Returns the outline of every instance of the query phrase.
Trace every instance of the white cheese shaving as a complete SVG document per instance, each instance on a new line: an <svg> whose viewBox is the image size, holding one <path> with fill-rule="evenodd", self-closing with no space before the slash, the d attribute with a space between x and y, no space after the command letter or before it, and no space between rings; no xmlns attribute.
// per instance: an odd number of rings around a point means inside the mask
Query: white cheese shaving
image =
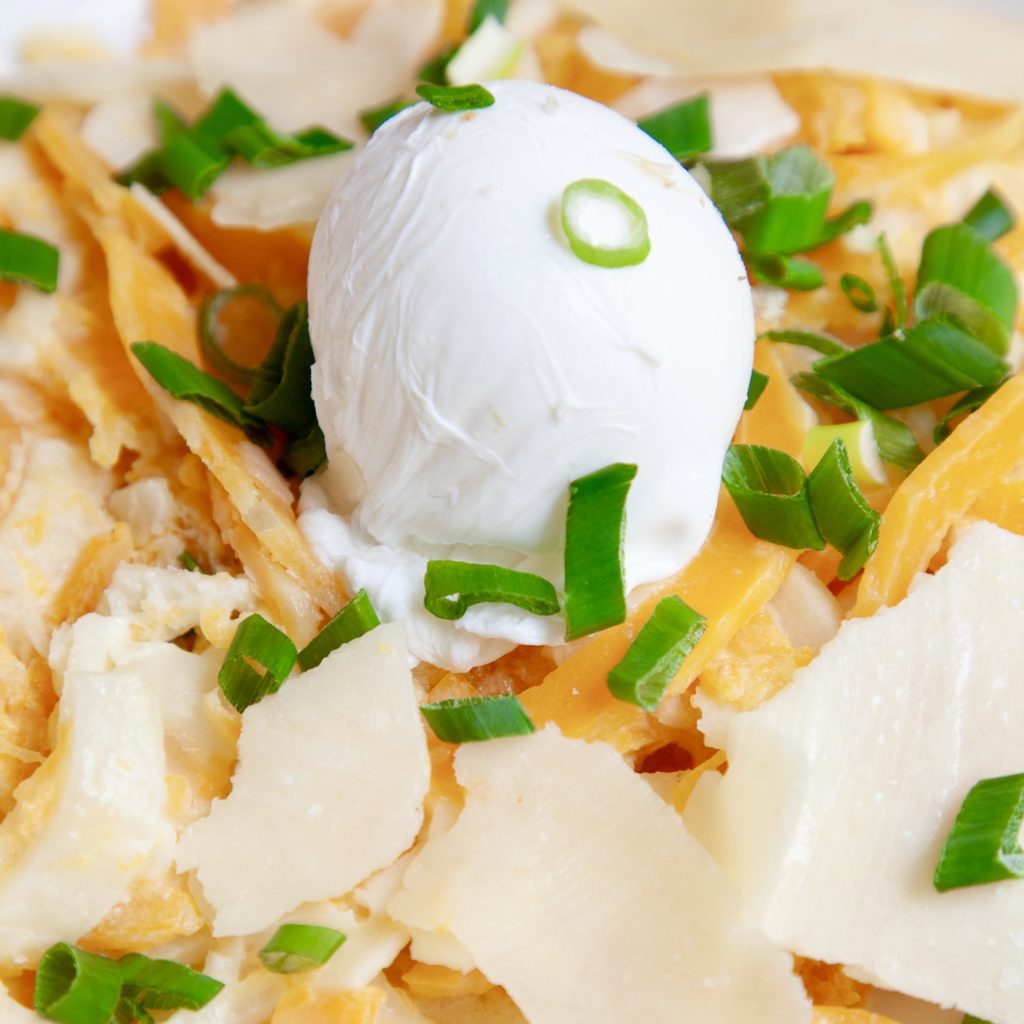
<svg viewBox="0 0 1024 1024"><path fill-rule="evenodd" d="M506 990L532 1024L617 1024L630 1019L656 1024L685 1018L712 1024L757 1019L760 1024L809 1021L809 1006L786 956L740 922L740 908L728 884L676 816L610 747L563 738L552 726L534 735L463 746L454 759L458 781L468 790L466 808L450 832L428 843L408 870L403 891L389 904L390 915L409 926L453 934L471 953L483 974Z"/></svg>
<svg viewBox="0 0 1024 1024"><path fill-rule="evenodd" d="M162 814L165 798L165 768L159 707L149 687L132 671L99 673L73 672L65 675L56 748L45 764L19 788L17 808L0 824L0 964L25 966L55 941L76 939L93 928L122 897L151 852L168 837Z"/></svg>
<svg viewBox="0 0 1024 1024"><path fill-rule="evenodd" d="M830 591L812 571L799 564L795 564L769 604L769 608L793 645L797 647L805 646L817 650L835 635L841 624L841 615L838 603Z"/></svg>
<svg viewBox="0 0 1024 1024"><path fill-rule="evenodd" d="M195 869L205 897L213 909L215 935L246 934L261 930L303 902L340 896L392 861L412 843L423 819L422 801L429 785L429 761L400 624L383 626L333 652L320 666L288 681L283 688L243 713L238 765L229 797L215 802L209 816L187 828L179 844L176 859L180 870Z"/></svg>
<svg viewBox="0 0 1024 1024"><path fill-rule="evenodd" d="M979 779L1020 772L1024 705L1017 691L1024 654L1024 539L986 523L964 532L940 573L919 578L908 599L868 619L846 621L836 638L776 697L754 712L733 716L725 743L729 758L728 774L703 777L687 806L686 820L740 885L752 914L774 942L808 957L845 965L872 983L995 1021L1024 1020L1024 885L1012 881L937 893L931 882L937 859L965 794Z"/></svg>

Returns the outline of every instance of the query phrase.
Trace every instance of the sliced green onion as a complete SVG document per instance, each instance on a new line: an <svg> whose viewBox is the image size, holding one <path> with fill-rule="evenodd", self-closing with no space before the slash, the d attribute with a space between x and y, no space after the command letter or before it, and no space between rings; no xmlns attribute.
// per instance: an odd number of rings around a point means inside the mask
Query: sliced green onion
<svg viewBox="0 0 1024 1024"><path fill-rule="evenodd" d="M19 140L41 109L36 105L13 96L2 96L0 100L0 139L11 141Z"/></svg>
<svg viewBox="0 0 1024 1024"><path fill-rule="evenodd" d="M372 134L384 123L404 110L414 105L416 101L404 97L400 97L380 106L362 111L359 115L360 120L367 133Z"/></svg>
<svg viewBox="0 0 1024 1024"><path fill-rule="evenodd" d="M501 603L512 604L536 615L546 616L558 613L559 603L555 589L549 581L535 574L513 570L501 566L445 560L430 560L427 564L424 581L425 585L424 607L434 616L447 620L456 620L462 617L470 606L480 603Z"/></svg>
<svg viewBox="0 0 1024 1024"><path fill-rule="evenodd" d="M188 550L184 550L178 555L177 560L182 567L187 571L194 572L202 572L200 565L193 555Z"/></svg>
<svg viewBox="0 0 1024 1024"><path fill-rule="evenodd" d="M743 407L744 411L748 411L754 408L769 382L769 376L755 369L752 369L746 399Z"/></svg>
<svg viewBox="0 0 1024 1024"><path fill-rule="evenodd" d="M902 327L907 321L909 312L905 285L897 267L894 257L885 232L878 235L876 244L887 278L894 309L895 328Z"/></svg>
<svg viewBox="0 0 1024 1024"><path fill-rule="evenodd" d="M324 926L298 924L286 924L279 927L268 943L260 950L259 955L266 969L277 973L292 974L310 970L325 965L345 941L347 936L340 931Z"/></svg>
<svg viewBox="0 0 1024 1024"><path fill-rule="evenodd" d="M60 253L52 244L34 236L13 231L0 229L0 279L30 284L44 292L51 293L57 289Z"/></svg>
<svg viewBox="0 0 1024 1024"><path fill-rule="evenodd" d="M814 467L828 451L837 438L843 442L852 469L854 481L860 486L873 486L885 484L887 480L875 437L871 418L838 425L825 425L811 428L804 437L801 453L801 458L805 466Z"/></svg>
<svg viewBox="0 0 1024 1024"><path fill-rule="evenodd" d="M570 483L564 556L566 635L568 642L625 621L626 603L623 557L626 498L638 468L634 464L615 463Z"/></svg>
<svg viewBox="0 0 1024 1024"><path fill-rule="evenodd" d="M283 312L271 293L261 285L250 283L221 290L206 296L201 303L199 314L200 346L205 357L218 373L241 382L251 381L257 372L259 366L242 364L234 360L224 351L220 328L220 318L225 309L237 300L254 299L265 306L277 320Z"/></svg>
<svg viewBox="0 0 1024 1024"><path fill-rule="evenodd" d="M877 545L881 517L866 501L855 483L846 447L840 438L836 438L808 477L808 492L815 521L823 537L844 556L840 564L837 575L840 580L851 580L860 570Z"/></svg>
<svg viewBox="0 0 1024 1024"><path fill-rule="evenodd" d="M185 1009L193 1011L200 1009L212 1000L224 987L223 983L184 965L168 960L154 960L140 954L129 954L118 960L117 965L121 971L123 987L123 995L138 1007L147 1010L162 1010Z"/></svg>
<svg viewBox="0 0 1024 1024"><path fill-rule="evenodd" d="M810 505L807 476L798 462L785 452L761 446L733 444L727 451L723 468L722 480L749 530L755 537L796 549L823 549L824 541L815 524Z"/></svg>
<svg viewBox="0 0 1024 1024"><path fill-rule="evenodd" d="M835 180L833 172L808 146L802 144L788 147L765 159L765 170L768 186L768 195L761 208L741 219L735 226L743 236L747 251L753 253L786 255L816 247L821 241L825 217Z"/></svg>
<svg viewBox="0 0 1024 1024"><path fill-rule="evenodd" d="M224 135L223 143L231 152L236 153L257 169L269 169L284 166L301 161L351 150L354 143L319 126L314 126L292 135L280 134L261 120L254 123L240 126Z"/></svg>
<svg viewBox="0 0 1024 1024"><path fill-rule="evenodd" d="M475 32L489 16L499 23L504 23L507 16L509 5L509 0L475 0L470 15L468 26L468 34Z"/></svg>
<svg viewBox="0 0 1024 1024"><path fill-rule="evenodd" d="M871 313L876 312L879 308L875 292L871 284L861 276L850 273L844 273L840 279L840 287L852 305L861 312Z"/></svg>
<svg viewBox="0 0 1024 1024"><path fill-rule="evenodd" d="M712 133L709 94L704 93L637 121L638 127L657 141L679 161L687 160L712 148Z"/></svg>
<svg viewBox="0 0 1024 1024"><path fill-rule="evenodd" d="M622 659L608 674L608 687L618 699L635 704L651 712L655 711L665 690L675 676L684 660L704 634L707 620L674 594L660 600L651 616L641 628Z"/></svg>
<svg viewBox="0 0 1024 1024"><path fill-rule="evenodd" d="M365 590L360 590L320 631L298 654L298 663L303 670L311 669L317 666L332 652L343 645L370 631L380 625L380 620Z"/></svg>
<svg viewBox="0 0 1024 1024"><path fill-rule="evenodd" d="M508 77L514 72L525 50L525 44L494 17L486 17L461 45L446 65L445 74L447 82L453 86Z"/></svg>
<svg viewBox="0 0 1024 1024"><path fill-rule="evenodd" d="M580 179L565 187L561 201L561 223L573 253L584 262L601 267L616 268L636 265L644 261L651 250L646 216L638 203L612 183L599 179ZM617 222L612 238L607 237L607 229L600 230L611 212ZM602 215L595 217L594 212L602 209Z"/></svg>
<svg viewBox="0 0 1024 1024"><path fill-rule="evenodd" d="M485 108L494 104L495 100L493 94L479 84L473 84L456 86L436 85L429 83L422 83L415 88L418 95L436 109L443 112L458 112Z"/></svg>
<svg viewBox="0 0 1024 1024"><path fill-rule="evenodd" d="M933 435L936 444L941 443L952 431L951 423L956 419L977 410L999 389L1000 385L977 388L967 393L952 406L938 422Z"/></svg>
<svg viewBox="0 0 1024 1024"><path fill-rule="evenodd" d="M246 415L281 428L296 437L305 437L317 424L315 407L311 394L311 370L314 358L308 326L308 310L305 302L298 302L285 313L280 321L273 345L262 363L255 372L255 378L244 411Z"/></svg>
<svg viewBox="0 0 1024 1024"><path fill-rule="evenodd" d="M1013 271L982 235L969 225L962 223L939 227L928 234L922 249L914 305L918 318L945 316L955 320L998 355L1004 354L1008 349L1017 309L1018 291Z"/></svg>
<svg viewBox="0 0 1024 1024"><path fill-rule="evenodd" d="M815 372L840 386L857 398L880 410L905 407L974 388L1002 382L1009 368L985 346L951 322L940 320L928 320L907 328L902 337L895 335L836 356L827 357L813 364Z"/></svg>
<svg viewBox="0 0 1024 1024"><path fill-rule="evenodd" d="M1015 226L1016 218L1006 202L995 190L990 187L978 200L963 218L963 222L969 225L991 243L1006 234Z"/></svg>
<svg viewBox="0 0 1024 1024"><path fill-rule="evenodd" d="M301 478L311 475L327 462L325 438L319 425L315 425L307 435L291 440L286 447L284 460L288 469L295 475Z"/></svg>
<svg viewBox="0 0 1024 1024"><path fill-rule="evenodd" d="M65 1024L108 1024L115 1010L120 996L122 975L119 966L107 958L84 951L66 943L59 943L49 948L43 956L37 970L34 992L34 1007L43 1018Z"/></svg>
<svg viewBox="0 0 1024 1024"><path fill-rule="evenodd" d="M297 652L291 640L259 614L251 614L240 623L229 647L218 675L218 682L228 701L240 712L280 688L295 664Z"/></svg>
<svg viewBox="0 0 1024 1024"><path fill-rule="evenodd" d="M217 178L228 168L229 156L218 152L211 152L197 135L187 127L175 111L159 99L154 105L154 115L160 127L161 142L156 163L162 176L172 187L176 187L190 199L194 201L204 196Z"/></svg>
<svg viewBox="0 0 1024 1024"><path fill-rule="evenodd" d="M835 216L826 220L823 226L817 245L823 245L850 231L855 227L869 222L873 214L873 206L871 202L864 200L860 200L851 204L843 211Z"/></svg>
<svg viewBox="0 0 1024 1024"><path fill-rule="evenodd" d="M262 122L260 116L251 108L230 88L222 88L211 103L195 122L191 129L191 134L195 141L210 153L215 155L228 156L229 150L225 143L225 137L236 129Z"/></svg>
<svg viewBox="0 0 1024 1024"><path fill-rule="evenodd" d="M447 83L446 73L447 67L451 60L459 50L459 44L449 44L426 62L418 71L416 77L422 82L439 86L443 86Z"/></svg>
<svg viewBox="0 0 1024 1024"><path fill-rule="evenodd" d="M826 356L841 354L850 350L841 341L829 334L822 332L797 329L773 330L764 332L758 336L757 340L766 340L777 343L786 343L810 349Z"/></svg>
<svg viewBox="0 0 1024 1024"><path fill-rule="evenodd" d="M934 886L940 893L956 888L1016 878L1024 878L1024 853L1020 841L1021 826L1024 819L1024 773L983 780L974 785L965 798L942 849L934 876Z"/></svg>
<svg viewBox="0 0 1024 1024"><path fill-rule="evenodd" d="M709 182L708 193L712 201L728 224L735 225L762 208L769 197L769 186L763 157L755 157L741 160L723 161L706 161L698 165L698 171L707 176Z"/></svg>
<svg viewBox="0 0 1024 1024"><path fill-rule="evenodd" d="M443 742L455 744L474 742L533 733L535 728L515 693L495 696L446 700L424 705L420 709L436 737Z"/></svg>
<svg viewBox="0 0 1024 1024"><path fill-rule="evenodd" d="M141 155L136 162L123 169L113 179L122 186L129 187L133 184L138 183L155 195L159 195L168 190L170 186L163 174L160 165L161 150L155 149Z"/></svg>
<svg viewBox="0 0 1024 1024"><path fill-rule="evenodd" d="M191 402L198 405L209 413L243 430L257 443L267 445L268 439L262 425L245 412L241 399L221 380L207 373L166 347L154 342L136 342L131 345L131 351L159 385L177 399Z"/></svg>
<svg viewBox="0 0 1024 1024"><path fill-rule="evenodd" d="M965 1014L962 1020L962 1024L991 1024L989 1022L969 1014Z"/></svg>
<svg viewBox="0 0 1024 1024"><path fill-rule="evenodd" d="M824 284L824 275L820 268L809 260L787 255L747 253L745 256L748 266L755 278L763 283L782 288L801 291L815 290Z"/></svg>
<svg viewBox="0 0 1024 1024"><path fill-rule="evenodd" d="M792 381L800 390L826 404L838 408L860 420L870 420L880 456L884 460L908 472L914 468L924 457L910 429L902 421L886 415L864 402L854 397L838 385L814 373L800 373L793 376Z"/></svg>

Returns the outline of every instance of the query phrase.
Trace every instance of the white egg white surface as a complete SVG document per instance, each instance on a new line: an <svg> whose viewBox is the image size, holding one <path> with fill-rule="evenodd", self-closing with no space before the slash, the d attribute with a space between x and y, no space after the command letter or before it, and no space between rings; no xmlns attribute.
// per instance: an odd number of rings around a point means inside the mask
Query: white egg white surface
<svg viewBox="0 0 1024 1024"><path fill-rule="evenodd" d="M568 483L617 460L640 467L630 497L625 556L630 587L672 574L696 552L710 528L716 504L722 458L744 400L752 355L753 320L747 276L731 236L703 191L663 148L614 111L570 93L531 82L490 83L496 102L489 108L446 115L420 103L381 127L334 194L318 225L310 265L311 326L316 357L312 386L330 457L323 483L334 510L350 518L329 545L307 521L307 535L356 586L365 586L388 618L415 618L422 599L422 570L427 557L448 557L456 544L485 560L541 572L559 582ZM636 267L591 266L572 253L558 219L564 187L581 178L607 179L640 204L649 224L651 254ZM435 621L410 629L412 653L453 669L482 663L517 643L557 642L563 625L505 609L481 610L461 627Z"/></svg>

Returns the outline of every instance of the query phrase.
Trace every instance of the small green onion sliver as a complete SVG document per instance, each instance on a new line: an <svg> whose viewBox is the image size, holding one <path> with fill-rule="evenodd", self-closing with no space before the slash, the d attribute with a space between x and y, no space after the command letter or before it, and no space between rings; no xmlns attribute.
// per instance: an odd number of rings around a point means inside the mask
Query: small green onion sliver
<svg viewBox="0 0 1024 1024"><path fill-rule="evenodd" d="M259 956L267 969L276 973L288 974L304 972L325 965L346 940L346 935L338 930L323 926L300 924L286 924L279 927L274 935L260 951Z"/></svg>
<svg viewBox="0 0 1024 1024"><path fill-rule="evenodd" d="M846 345L836 338L824 332L798 329L786 329L784 330L770 330L758 335L757 340L765 340L776 343L785 343L809 349L826 356L839 355L849 351Z"/></svg>
<svg viewBox="0 0 1024 1024"><path fill-rule="evenodd" d="M952 431L952 422L958 418L980 409L994 393L998 390L1000 385L975 388L956 401L940 419L933 432L933 438L936 444L941 443Z"/></svg>
<svg viewBox="0 0 1024 1024"><path fill-rule="evenodd" d="M23 233L0 229L0 279L29 284L46 293L53 293L57 287L59 267L59 252L54 246L42 239Z"/></svg>
<svg viewBox="0 0 1024 1024"><path fill-rule="evenodd" d="M240 623L229 647L218 676L218 682L228 701L240 712L280 688L295 664L297 652L291 640L259 614L251 614Z"/></svg>
<svg viewBox="0 0 1024 1024"><path fill-rule="evenodd" d="M495 99L491 92L479 84L472 84L456 86L437 85L425 82L417 86L416 91L418 95L436 109L442 112L459 112L484 108L494 105Z"/></svg>
<svg viewBox="0 0 1024 1024"><path fill-rule="evenodd" d="M282 311L271 293L261 285L249 283L217 291L204 297L199 310L200 347L207 360L219 373L239 381L250 381L256 374L258 366L241 364L227 355L224 350L220 335L220 316L231 303L241 299L254 299L265 305L276 318L280 318Z"/></svg>
<svg viewBox="0 0 1024 1024"><path fill-rule="evenodd" d="M380 106L361 111L359 115L360 121L367 133L372 134L389 120L409 107L415 104L414 100L401 97Z"/></svg>
<svg viewBox="0 0 1024 1024"><path fill-rule="evenodd" d="M648 257L651 247L646 216L638 203L612 183L601 179L580 179L565 187L561 201L561 223L572 252L583 262L606 268L618 268L638 265ZM588 230L587 208L597 204L615 207L621 217L623 235L612 242L593 238Z"/></svg>
<svg viewBox="0 0 1024 1024"><path fill-rule="evenodd" d="M858 275L850 273L844 273L840 278L840 286L852 306L862 312L871 313L877 311L879 307L874 289L866 279Z"/></svg>
<svg viewBox="0 0 1024 1024"><path fill-rule="evenodd" d="M769 383L769 376L755 369L752 369L748 387L747 396L743 407L744 411L749 411L754 408Z"/></svg>
<svg viewBox="0 0 1024 1024"><path fill-rule="evenodd" d="M997 240L1015 227L1016 218L1006 202L994 189L988 189L978 200L963 218L963 222L969 225L990 242Z"/></svg>
<svg viewBox="0 0 1024 1024"><path fill-rule="evenodd" d="M1024 878L1024 851L1020 843L1021 824L1024 819L1024 773L983 780L972 787L965 798L940 854L934 877L934 887L941 892L956 888L1005 880Z"/></svg>
<svg viewBox="0 0 1024 1024"><path fill-rule="evenodd" d="M0 100L0 139L11 141L19 140L39 112L40 108L34 104L13 96L2 96Z"/></svg>
<svg viewBox="0 0 1024 1024"><path fill-rule="evenodd" d="M515 605L533 614L544 616L556 614L560 607L555 589L549 581L535 574L513 570L501 566L446 560L430 560L427 564L424 581L425 585L424 605L431 614L444 620L456 620L462 617L470 606L481 603L502 603Z"/></svg>
<svg viewBox="0 0 1024 1024"><path fill-rule="evenodd" d="M906 323L909 313L906 288L902 277L899 272L892 249L884 232L877 237L876 245L885 271L894 308L895 321L892 327L901 327Z"/></svg>
<svg viewBox="0 0 1024 1024"><path fill-rule="evenodd" d="M623 658L608 674L608 688L619 699L639 706L653 712L685 659L703 635L706 627L706 619L691 608L675 594L660 600L650 617L634 639Z"/></svg>
<svg viewBox="0 0 1024 1024"><path fill-rule="evenodd" d="M140 954L128 954L116 962L122 973L123 994L136 1006L148 1010L170 1010L182 1008L192 1011L199 1010L213 999L225 987L222 982L176 962L162 959L152 959Z"/></svg>
<svg viewBox="0 0 1024 1024"><path fill-rule="evenodd" d="M455 744L474 742L533 733L535 728L515 693L495 696L446 700L421 706L421 711L437 738L443 742Z"/></svg>
<svg viewBox="0 0 1024 1024"><path fill-rule="evenodd" d="M380 625L380 620L365 590L360 590L298 654L298 663L303 670L308 670L316 667L334 650L368 632Z"/></svg>
<svg viewBox="0 0 1024 1024"><path fill-rule="evenodd" d="M725 455L722 480L751 533L758 538L796 549L822 550L824 541L815 523L810 504L807 476L797 460L785 452L761 446L734 444Z"/></svg>
<svg viewBox="0 0 1024 1024"><path fill-rule="evenodd" d="M712 149L712 132L709 97L706 92L690 99L681 102L638 121L637 126L661 144L676 159L682 161Z"/></svg>
<svg viewBox="0 0 1024 1024"><path fill-rule="evenodd" d="M824 274L816 264L808 260L790 255L749 253L745 256L753 276L765 284L796 291L812 291L824 285Z"/></svg>
<svg viewBox="0 0 1024 1024"><path fill-rule="evenodd" d="M84 951L66 943L60 943L49 948L40 961L37 971L34 993L34 1007L43 1018L65 1024L109 1024L121 995L122 972L116 963L104 957Z"/></svg>
<svg viewBox="0 0 1024 1024"><path fill-rule="evenodd" d="M625 581L623 559L626 498L638 468L634 464L615 463L570 483L564 556L566 635L568 642L623 622L626 615Z"/></svg>

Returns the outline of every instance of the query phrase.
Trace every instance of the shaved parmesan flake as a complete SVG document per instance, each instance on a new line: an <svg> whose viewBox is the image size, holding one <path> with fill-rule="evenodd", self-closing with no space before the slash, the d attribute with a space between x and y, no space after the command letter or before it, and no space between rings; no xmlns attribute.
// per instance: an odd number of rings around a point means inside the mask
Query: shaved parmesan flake
<svg viewBox="0 0 1024 1024"><path fill-rule="evenodd" d="M756 1019L760 1024L808 1022L811 1011L786 955L770 946L760 934L741 923L739 906L728 884L676 816L609 746L564 738L551 726L533 735L464 746L455 756L456 775L468 791L467 806L451 831L427 844L406 873L404 889L390 903L389 913L407 926L453 934L472 954L479 969L494 983L503 986L532 1024L620 1024L628 1020L656 1024L684 1019L714 1024Z"/></svg>
<svg viewBox="0 0 1024 1024"><path fill-rule="evenodd" d="M153 113L154 97L143 91L110 97L99 102L88 111L82 120L80 132L83 141L116 171L131 165L147 151L158 146L157 126Z"/></svg>
<svg viewBox="0 0 1024 1024"><path fill-rule="evenodd" d="M757 710L731 718L727 738L729 773L702 778L687 807L686 820L740 886L755 918L773 941L800 954L831 963L843 963L862 980L995 1021L1024 1020L1024 885L1013 880L939 894L931 883L939 853L967 791L979 780L1021 771L1024 704L1018 691L1024 654L1024 538L984 523L970 527L952 549L948 564L934 576L920 576L904 602L865 619L847 621L833 641L780 694Z"/></svg>
<svg viewBox="0 0 1024 1024"><path fill-rule="evenodd" d="M27 441L23 461L17 466L18 480L6 480L4 485L13 484L13 501L0 517L0 623L13 652L24 661L33 650L46 655L49 629L46 614L89 539L109 531L114 524L104 507L104 498L110 487L108 475L92 463L83 447L58 438L38 438Z"/></svg>
<svg viewBox="0 0 1024 1024"><path fill-rule="evenodd" d="M153 850L168 837L162 813L165 800L165 767L159 707L149 687L131 670L105 673L67 673L60 708L57 746L47 762L19 788L17 805L0 826L0 964L20 966L30 962L56 941L73 941L95 926L120 899Z"/></svg>
<svg viewBox="0 0 1024 1024"><path fill-rule="evenodd" d="M797 562L768 605L770 609L794 647L807 646L816 651L836 634L841 624L841 615L838 603L833 595L812 571Z"/></svg>
<svg viewBox="0 0 1024 1024"><path fill-rule="evenodd" d="M50 59L20 66L16 71L4 76L4 89L12 94L38 101L67 100L83 106L114 96L156 90L164 92L189 86L190 70L188 63L179 60L155 59L75 61Z"/></svg>
<svg viewBox="0 0 1024 1024"><path fill-rule="evenodd" d="M214 935L246 934L261 930L303 902L340 896L399 856L413 842L423 819L422 801L429 784L429 761L401 627L387 624L338 649L314 669L288 681L281 690L247 709L242 718L239 759L230 796L215 802L209 816L186 829L176 852L179 870L195 869L207 901L214 910Z"/></svg>

